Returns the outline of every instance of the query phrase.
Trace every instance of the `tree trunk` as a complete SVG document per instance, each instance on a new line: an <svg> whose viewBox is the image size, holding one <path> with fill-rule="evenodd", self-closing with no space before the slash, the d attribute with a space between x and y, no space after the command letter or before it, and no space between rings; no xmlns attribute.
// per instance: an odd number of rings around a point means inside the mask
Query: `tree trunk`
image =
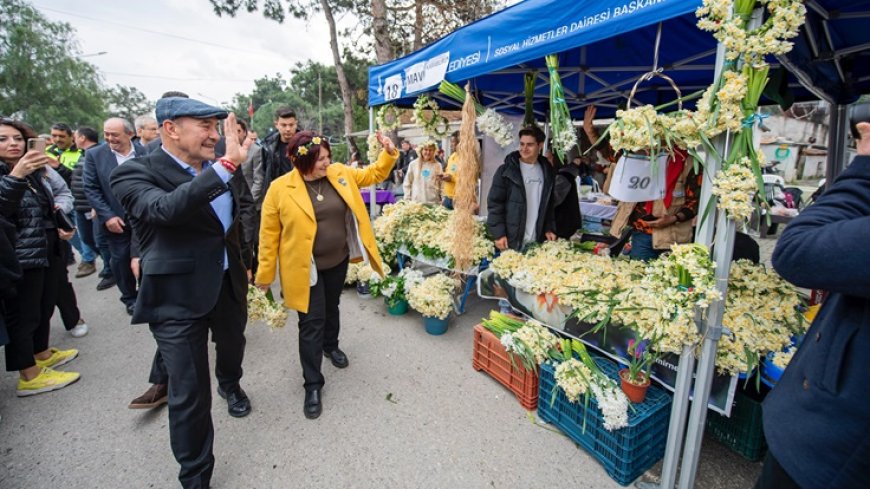
<svg viewBox="0 0 870 489"><path fill-rule="evenodd" d="M387 20L387 11L386 0L372 0L371 5L373 21L373 35L375 40L374 45L378 64L383 64L393 60L393 53L392 46L389 34L389 28Z"/></svg>
<svg viewBox="0 0 870 489"><path fill-rule="evenodd" d="M335 20L333 14L331 6L327 0L320 0L323 11L329 26L330 38L330 45L332 52L338 81L342 98L344 115L344 126L345 136L349 144L348 151L348 157L350 157L351 148L355 147L353 139L350 135L353 131L353 117L352 94L351 88L345 73L338 45Z"/></svg>
<svg viewBox="0 0 870 489"><path fill-rule="evenodd" d="M423 0L415 0L415 15L414 34L414 38L412 50L416 51L422 48L422 36L424 19L423 16Z"/></svg>

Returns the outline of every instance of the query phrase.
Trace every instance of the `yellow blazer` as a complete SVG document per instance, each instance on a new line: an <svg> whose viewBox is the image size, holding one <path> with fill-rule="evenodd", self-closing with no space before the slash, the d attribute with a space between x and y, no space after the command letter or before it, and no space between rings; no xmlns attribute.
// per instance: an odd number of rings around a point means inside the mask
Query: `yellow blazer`
<svg viewBox="0 0 870 489"><path fill-rule="evenodd" d="M274 281L276 272L276 259L280 258L280 274L285 306L304 313L308 313L311 280L316 280L316 270L312 269L314 240L317 228L314 210L302 175L295 169L272 182L265 196L262 208L259 242L259 266L255 282L259 284L270 284ZM378 274L383 275L382 266L369 216L359 189L386 180L399 155L397 150L392 155L383 150L375 164L363 169L355 169L339 163L333 163L328 168L326 177L351 211L353 219L349 220L348 241L352 262L367 261Z"/></svg>

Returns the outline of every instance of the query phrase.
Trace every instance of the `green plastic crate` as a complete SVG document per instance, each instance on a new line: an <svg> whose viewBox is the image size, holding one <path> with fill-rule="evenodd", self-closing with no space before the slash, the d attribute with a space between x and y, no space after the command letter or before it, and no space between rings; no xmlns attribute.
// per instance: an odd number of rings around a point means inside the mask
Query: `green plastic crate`
<svg viewBox="0 0 870 489"><path fill-rule="evenodd" d="M767 446L763 431L762 412L762 403L770 389L763 385L760 391L756 390L754 382L750 380L750 385L744 387L742 383L735 393L734 401L730 418L714 412L708 413L706 424L707 432L717 440L750 461L757 461L763 458L767 450Z"/></svg>

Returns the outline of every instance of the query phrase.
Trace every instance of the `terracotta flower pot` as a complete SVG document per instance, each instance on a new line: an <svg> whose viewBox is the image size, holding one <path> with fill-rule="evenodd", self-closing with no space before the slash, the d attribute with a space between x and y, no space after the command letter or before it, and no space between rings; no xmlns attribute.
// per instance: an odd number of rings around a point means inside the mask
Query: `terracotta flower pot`
<svg viewBox="0 0 870 489"><path fill-rule="evenodd" d="M648 389L650 385L650 381L648 377L645 378L643 383L639 385L628 380L629 378L629 369L623 369L619 371L621 383L621 388L628 398L633 403L640 403L644 401Z"/></svg>

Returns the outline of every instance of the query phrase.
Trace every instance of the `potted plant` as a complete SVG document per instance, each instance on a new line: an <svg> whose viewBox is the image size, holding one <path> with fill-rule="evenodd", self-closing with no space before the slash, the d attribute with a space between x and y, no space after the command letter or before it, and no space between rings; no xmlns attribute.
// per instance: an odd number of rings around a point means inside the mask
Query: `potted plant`
<svg viewBox="0 0 870 489"><path fill-rule="evenodd" d="M398 275L389 275L383 278L375 274L371 278L369 282L369 290L373 296L379 296L383 297L389 314L394 315L402 315L406 313L409 307L407 297L408 291L410 287L422 281L422 273L405 267Z"/></svg>
<svg viewBox="0 0 870 489"><path fill-rule="evenodd" d="M424 279L418 284L410 288L408 295L408 301L411 307L423 315L423 320L427 333L434 335L444 334L447 330L449 317L454 307L453 294L456 287L456 281L447 275L435 274Z"/></svg>
<svg viewBox="0 0 870 489"><path fill-rule="evenodd" d="M619 370L619 374L621 381L621 388L632 403L641 403L645 399L646 393L650 385L650 370L652 365L656 359L656 353L652 350L650 341L646 340L642 341L638 341L631 339L628 343L627 350L628 362L629 360L628 368Z"/></svg>

